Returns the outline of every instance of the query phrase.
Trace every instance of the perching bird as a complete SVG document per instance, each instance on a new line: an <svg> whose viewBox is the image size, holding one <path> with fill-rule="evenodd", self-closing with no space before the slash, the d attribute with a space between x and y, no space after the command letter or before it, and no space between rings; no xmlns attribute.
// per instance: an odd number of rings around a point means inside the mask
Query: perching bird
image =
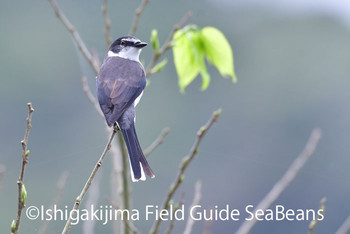
<svg viewBox="0 0 350 234"><path fill-rule="evenodd" d="M132 36L123 36L114 41L109 48L97 77L97 93L100 106L107 122L108 126L118 125L123 135L128 150L131 170L131 177L133 181L145 180L145 174L152 178L155 176L145 157L140 146L135 129L134 120L135 122L135 108L141 97L146 84L146 78L144 69L139 60L140 51L148 44Z"/></svg>

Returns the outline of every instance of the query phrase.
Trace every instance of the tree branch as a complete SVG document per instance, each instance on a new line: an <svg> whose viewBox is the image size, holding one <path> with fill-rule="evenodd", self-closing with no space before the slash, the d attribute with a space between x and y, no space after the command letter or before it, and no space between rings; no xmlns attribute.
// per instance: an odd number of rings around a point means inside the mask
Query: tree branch
<svg viewBox="0 0 350 234"><path fill-rule="evenodd" d="M160 144L162 144L165 138L168 134L170 130L170 128L168 127L164 127L157 139L155 139L155 140L145 151L144 149L144 153L145 157L149 156Z"/></svg>
<svg viewBox="0 0 350 234"><path fill-rule="evenodd" d="M108 0L104 0L101 8L103 15L105 28L104 31L104 35L105 35L107 50L110 45L111 45L112 41L112 39L110 33L111 23L110 19L108 15Z"/></svg>
<svg viewBox="0 0 350 234"><path fill-rule="evenodd" d="M320 204L320 209L322 213L320 214L319 212L316 219L311 221L309 225L309 230L308 234L313 234L314 232L314 230L317 224L322 217L323 215L324 217L325 208L325 204L327 199L325 197L321 199Z"/></svg>
<svg viewBox="0 0 350 234"><path fill-rule="evenodd" d="M179 202L175 207L173 210L173 217L175 216L175 212L180 208L183 206L184 202L184 195L183 193ZM165 233L166 234L170 234L173 229L174 228L176 219L171 219L170 222L169 226Z"/></svg>
<svg viewBox="0 0 350 234"><path fill-rule="evenodd" d="M94 168L91 174L83 188L80 194L77 198L74 205L72 210L70 212L69 218L67 221L62 233L67 233L70 228L72 222L73 210L75 215L77 214L76 211L78 208L82 200L90 186L98 170L101 166L104 158L111 146L112 141L117 131L117 129L113 127L113 131L104 150Z"/></svg>
<svg viewBox="0 0 350 234"><path fill-rule="evenodd" d="M202 234L211 234L212 232L213 220L206 220L204 224L204 228Z"/></svg>
<svg viewBox="0 0 350 234"><path fill-rule="evenodd" d="M199 203L201 199L201 182L199 181L197 181L195 185L195 189L193 202L192 203L190 207L192 208L193 207L199 204ZM184 231L183 234L191 234L195 220L191 218L191 215L190 217L187 221L187 223Z"/></svg>
<svg viewBox="0 0 350 234"><path fill-rule="evenodd" d="M143 0L139 6L136 10L134 19L133 24L130 30L129 35L133 36L133 34L134 36L137 30L140 17L144 9L149 2L149 0Z"/></svg>
<svg viewBox="0 0 350 234"><path fill-rule="evenodd" d="M127 228L131 230L133 234L137 234L140 232L137 229L128 219L127 213L123 212L122 211L123 218L124 219L122 219L126 227ZM122 208L119 207L119 206L110 199L106 198L106 200L110 203L113 208L117 210Z"/></svg>
<svg viewBox="0 0 350 234"><path fill-rule="evenodd" d="M192 12L190 11L186 13L186 14L178 23L173 26L173 30L170 33L168 38L161 48L157 51L155 51L151 60L151 61L147 67L146 72L146 77L148 77L150 75L152 75L152 70L159 58L170 48L171 48L171 43L174 35L176 31L180 29L192 15Z"/></svg>
<svg viewBox="0 0 350 234"><path fill-rule="evenodd" d="M2 164L0 164L0 189L1 191L1 186L2 180L6 171L6 167Z"/></svg>
<svg viewBox="0 0 350 234"><path fill-rule="evenodd" d="M25 206L25 199L26 195L22 195L24 186L23 181L24 177L25 167L28 162L29 150L27 150L27 145L30 131L32 126L31 124L31 120L32 114L34 111L31 102L27 103L28 109L28 116L26 120L26 129L24 138L21 142L22 148L22 164L19 178L17 182L18 186L18 204L17 215L14 227L11 227L11 231L16 234L18 233L19 225L20 225L21 215L22 211Z"/></svg>
<svg viewBox="0 0 350 234"><path fill-rule="evenodd" d="M348 233L348 232L350 229L350 216L347 217L347 218L339 228L336 232L335 234L344 234Z"/></svg>
<svg viewBox="0 0 350 234"><path fill-rule="evenodd" d="M270 191L262 200L256 207L255 211L259 209L265 210L273 204L281 194L290 184L295 178L302 168L313 154L320 139L322 134L320 128L315 128L312 132L310 137L304 149L301 153L295 160L279 181L276 183ZM249 221L245 221L240 227L236 233L239 234L244 234L249 233L258 220L254 219Z"/></svg>
<svg viewBox="0 0 350 234"><path fill-rule="evenodd" d="M116 204L122 204L122 196L123 192L122 179L122 155L120 147L118 147L114 142L111 146L110 153L112 161L113 169L111 175L110 183L111 193L111 200ZM117 220L112 223L112 233L123 233L123 229L122 231L123 225L122 220ZM106 124L106 128L108 128L107 126Z"/></svg>
<svg viewBox="0 0 350 234"><path fill-rule="evenodd" d="M62 173L58 181L57 185L54 199L50 207L51 207L52 210L54 207L54 205L58 205L60 200L61 200L62 193L66 183L68 176L68 171L67 173L66 171ZM38 232L40 234L42 234L47 233L47 229L49 225L49 220L45 220L45 221L40 228Z"/></svg>
<svg viewBox="0 0 350 234"><path fill-rule="evenodd" d="M84 208L88 210L90 209L98 203L100 195L100 187L102 174L96 174L95 178L94 179L94 183L92 183L87 193L85 202L84 207ZM95 232L96 220L94 219L91 219L84 221L82 227L82 234L94 234Z"/></svg>
<svg viewBox="0 0 350 234"><path fill-rule="evenodd" d="M105 117L104 116L100 108L99 104L97 100L92 93L90 88L89 87L86 76L85 78L84 76L82 79L82 82L83 90L90 102L93 106L97 112L101 117Z"/></svg>
<svg viewBox="0 0 350 234"><path fill-rule="evenodd" d="M183 158L182 162L180 166L180 170L178 175L175 180L175 181L171 186L169 190L165 200L162 207L165 209L167 208L169 203L176 191L182 183L184 178L184 174L188 166L192 161L195 157L197 155L199 146L204 136L213 124L213 123L217 121L221 113L221 109L218 109L218 110L214 112L211 118L206 125L202 126L197 133L197 137L195 141L189 154ZM161 219L157 219L159 220L156 220L150 233L154 234L158 233L159 227L160 227Z"/></svg>
<svg viewBox="0 0 350 234"><path fill-rule="evenodd" d="M63 24L67 29L71 35L78 48L79 49L90 64L92 68L95 72L97 74L99 70L99 66L97 62L94 59L92 55L88 49L73 25L70 22L61 10L57 4L56 0L48 0L52 7L57 17Z"/></svg>
<svg viewBox="0 0 350 234"><path fill-rule="evenodd" d="M129 199L130 192L129 185L129 181L128 160L128 154L123 136L120 130L118 133L118 139L120 147L122 154L122 180L123 190L122 199L124 206L123 208L129 210L130 210L130 197ZM129 229L127 228L125 228L125 234L127 234L129 233Z"/></svg>

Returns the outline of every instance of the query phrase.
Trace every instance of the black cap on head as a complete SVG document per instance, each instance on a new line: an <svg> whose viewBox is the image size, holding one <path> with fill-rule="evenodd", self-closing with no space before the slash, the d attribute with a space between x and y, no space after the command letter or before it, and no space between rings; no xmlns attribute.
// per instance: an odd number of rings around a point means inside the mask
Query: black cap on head
<svg viewBox="0 0 350 234"><path fill-rule="evenodd" d="M110 48L110 50L116 53L117 53L123 48L127 46L135 47L138 48L142 48L146 46L148 44L145 42L143 42L137 38L132 36L122 36L114 41L111 45Z"/></svg>

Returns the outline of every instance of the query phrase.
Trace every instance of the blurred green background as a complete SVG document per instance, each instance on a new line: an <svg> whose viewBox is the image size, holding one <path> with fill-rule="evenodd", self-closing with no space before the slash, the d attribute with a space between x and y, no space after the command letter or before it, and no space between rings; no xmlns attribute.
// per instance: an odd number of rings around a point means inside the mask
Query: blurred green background
<svg viewBox="0 0 350 234"><path fill-rule="evenodd" d="M208 209L217 205L222 208L227 204L243 211L248 204L256 205L283 174L303 148L313 128L318 126L323 130L323 135L315 154L276 203L292 209L318 209L321 197L327 197L325 219L316 226L316 233L334 233L349 215L350 179L350 146L349 142L350 130L350 79L350 31L343 13L350 13L350 5L344 1L309 1L317 4L288 1L282 4L271 1L235 1L225 0L155 1L149 3L142 15L137 37L148 42L151 30L157 27L161 42L165 40L173 26L189 9L194 13L189 22L202 27L210 25L218 28L226 35L233 49L238 84L222 78L213 66L208 67L212 80L207 92L200 91L200 78L189 86L184 95L179 92L171 51L166 54L169 63L162 72L151 77L151 81L137 110L137 130L142 147L146 148L158 135L164 126L172 128L164 143L150 156L149 161L156 174L155 179L133 184L133 207L142 210L148 205L161 205L170 184L177 174L180 161L188 152L194 141L196 132L209 118L214 110L220 107L224 110L218 123L214 125L200 146L199 154L187 171L184 184L179 190L176 199L184 192L187 208L192 201L195 181L202 180L202 205ZM35 109L28 148L31 152L24 180L28 192L27 205L49 206L55 195L57 181L63 171L70 173L59 205L71 207L106 143L105 124L92 107L82 90L81 77L87 76L92 90L95 95L94 75L83 57L79 55L67 31L56 17L47 1L1 1L0 18L0 66L1 74L0 97L0 163L6 167L0 190L0 233L9 233L11 220L16 217L17 203L17 183L21 160L21 146L27 113L26 103L31 101ZM106 49L100 1L65 1L58 1L62 9L77 29L89 48L96 50L102 60ZM110 1L109 10L112 26L112 38L128 34L139 1ZM309 221L258 222L251 233L307 233ZM111 160L107 157L101 169L100 205L109 205L106 201L114 188L110 188ZM243 221L217 221L213 223L213 233L233 233ZM20 233L36 233L41 225L40 220L30 221L23 212ZM142 233L147 233L153 223L142 219L135 224ZM65 222L50 222L49 233L60 233ZM112 226L96 223L96 233L110 233ZM153 53L149 45L142 52L141 59L148 63ZM176 222L175 233L182 233L186 222ZM196 222L193 233L201 233L205 222ZM71 228L71 233L82 233L81 224Z"/></svg>

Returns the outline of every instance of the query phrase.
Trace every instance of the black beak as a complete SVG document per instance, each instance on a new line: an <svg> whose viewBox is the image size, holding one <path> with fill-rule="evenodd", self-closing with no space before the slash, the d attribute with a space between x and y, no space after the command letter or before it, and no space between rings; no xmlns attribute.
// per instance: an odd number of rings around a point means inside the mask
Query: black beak
<svg viewBox="0 0 350 234"><path fill-rule="evenodd" d="M148 45L147 44L146 42L137 42L133 45L137 48L142 48Z"/></svg>

